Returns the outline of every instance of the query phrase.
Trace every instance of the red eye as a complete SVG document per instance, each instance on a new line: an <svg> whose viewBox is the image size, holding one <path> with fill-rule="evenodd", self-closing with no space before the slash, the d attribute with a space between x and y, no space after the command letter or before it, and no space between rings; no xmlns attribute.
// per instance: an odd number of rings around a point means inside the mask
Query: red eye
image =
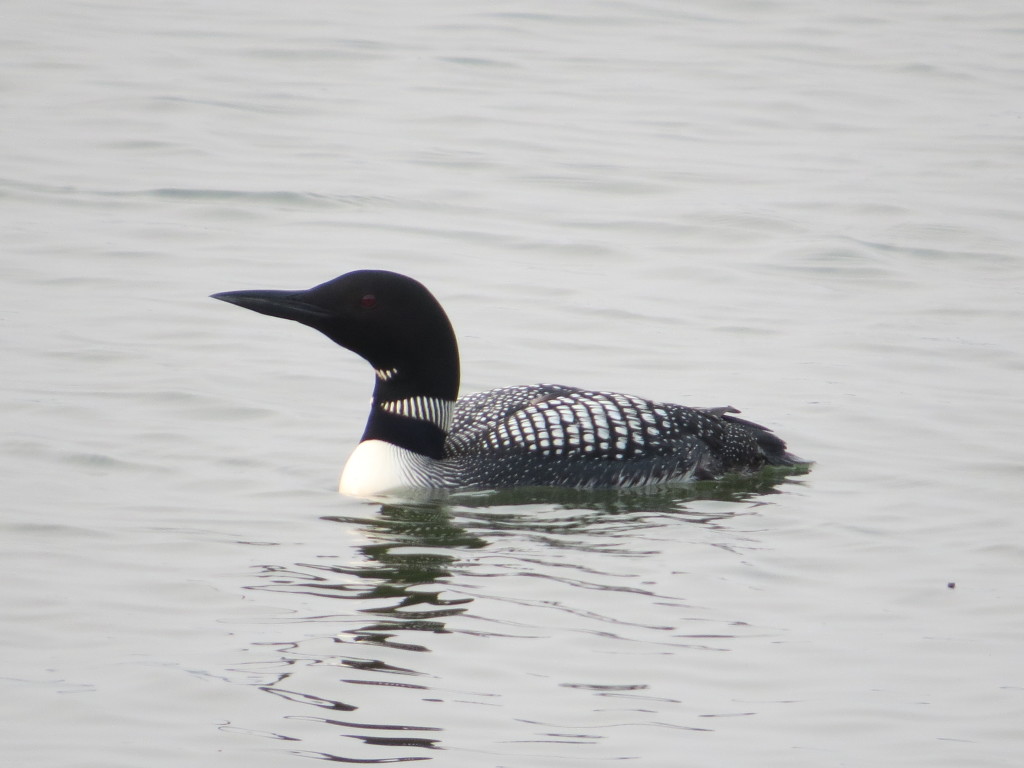
<svg viewBox="0 0 1024 768"><path fill-rule="evenodd" d="M376 307L377 303L377 299L375 295L371 294L365 294L360 300L360 306L364 309L372 309Z"/></svg>

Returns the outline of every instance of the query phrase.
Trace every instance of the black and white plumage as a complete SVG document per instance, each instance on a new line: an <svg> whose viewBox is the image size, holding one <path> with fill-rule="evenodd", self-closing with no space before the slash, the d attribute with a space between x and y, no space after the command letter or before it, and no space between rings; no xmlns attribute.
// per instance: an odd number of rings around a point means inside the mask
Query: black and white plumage
<svg viewBox="0 0 1024 768"><path fill-rule="evenodd" d="M339 491L358 496L370 496L408 488L500 488L530 486L627 487L716 478L728 473L754 471L766 465L795 466L803 462L787 452L785 443L768 429L736 417L732 408L693 408L616 393L591 391L560 385L531 385L502 388L457 399L460 375L458 346L446 313L429 291L414 279L392 272L362 269L304 291L236 291L217 294L213 297L265 314L295 320L312 327L365 358L375 369L376 381L368 420L362 439L343 469Z"/></svg>

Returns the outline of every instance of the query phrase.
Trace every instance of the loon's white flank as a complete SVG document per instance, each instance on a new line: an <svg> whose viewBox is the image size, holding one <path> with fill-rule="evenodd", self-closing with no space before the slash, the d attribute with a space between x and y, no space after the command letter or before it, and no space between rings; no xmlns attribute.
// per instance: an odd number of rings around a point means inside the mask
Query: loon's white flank
<svg viewBox="0 0 1024 768"><path fill-rule="evenodd" d="M339 492L346 495L361 497L374 496L401 489L431 487L428 468L435 460L409 450L381 440L366 440L359 443L344 466L339 483Z"/></svg>

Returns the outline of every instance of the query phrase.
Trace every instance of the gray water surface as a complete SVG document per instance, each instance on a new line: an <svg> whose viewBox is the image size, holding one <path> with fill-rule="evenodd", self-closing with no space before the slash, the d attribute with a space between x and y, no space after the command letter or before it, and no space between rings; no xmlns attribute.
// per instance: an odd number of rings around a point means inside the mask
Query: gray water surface
<svg viewBox="0 0 1024 768"><path fill-rule="evenodd" d="M433 760L441 766L589 766L628 760L643 766L1018 766L1024 753L1024 525L1021 515L1024 366L1024 14L1017 3L668 3L150 3L15 0L5 6L0 49L0 196L3 513L0 517L0 741L6 766L289 766L311 759L363 763ZM307 329L212 302L208 293L241 288L304 288L355 268L393 268L425 281L448 309L463 347L463 391L541 381L609 389L697 406L734 405L818 463L810 474L637 494L466 494L442 503L373 504L336 495L337 473L361 431L373 377L366 363Z"/></svg>

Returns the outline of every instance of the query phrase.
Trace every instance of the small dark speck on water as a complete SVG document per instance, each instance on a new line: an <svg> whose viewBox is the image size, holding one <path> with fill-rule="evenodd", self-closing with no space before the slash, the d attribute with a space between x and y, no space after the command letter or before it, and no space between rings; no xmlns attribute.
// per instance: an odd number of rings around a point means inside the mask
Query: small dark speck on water
<svg viewBox="0 0 1024 768"><path fill-rule="evenodd" d="M948 582L947 584L947 588L951 589L955 589L957 583L953 582Z"/></svg>

